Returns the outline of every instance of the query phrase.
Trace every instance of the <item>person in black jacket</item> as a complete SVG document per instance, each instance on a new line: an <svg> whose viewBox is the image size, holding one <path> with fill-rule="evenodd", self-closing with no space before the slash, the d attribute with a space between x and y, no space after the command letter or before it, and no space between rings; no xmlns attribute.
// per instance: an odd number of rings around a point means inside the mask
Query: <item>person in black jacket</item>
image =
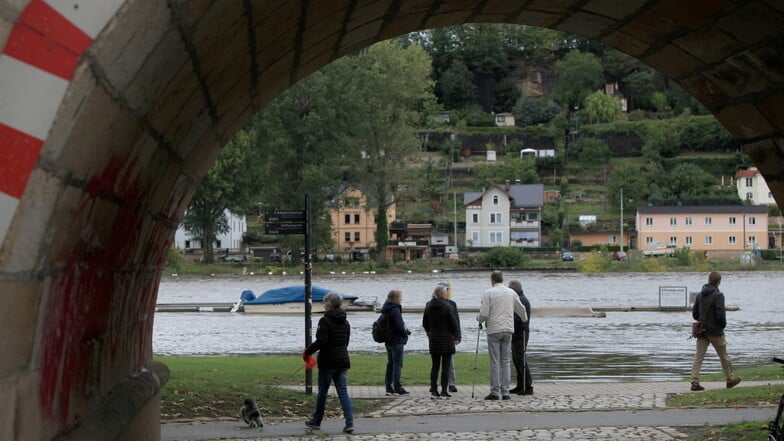
<svg viewBox="0 0 784 441"><path fill-rule="evenodd" d="M511 280L508 285L510 289L516 292L528 315L528 321L524 322L516 314L514 317L514 332L512 338L512 357L516 372L516 387L510 390L510 393L521 395L533 395L532 379L527 359L527 349L529 338L529 327L531 316L531 308L530 303L523 291L521 283L517 280Z"/></svg>
<svg viewBox="0 0 784 441"><path fill-rule="evenodd" d="M423 327L427 333L432 363L430 376L431 384L430 392L433 397L450 397L448 390L448 380L452 356L455 352L455 346L458 327L456 315L452 306L446 299L447 295L446 287L438 284L433 291L432 298L426 305L423 316ZM440 368L441 392L438 394L437 383Z"/></svg>
<svg viewBox="0 0 784 441"><path fill-rule="evenodd" d="M726 381L726 388L732 388L741 382L741 378L734 376L733 369L726 348L726 342L724 331L726 324L725 298L718 288L721 281L721 273L714 271L708 275L708 283L703 286L701 292L695 300L692 311L692 316L695 321L700 321L704 319L704 335L696 339L696 349L691 374L691 391L700 391L705 389L699 382L699 375L706 351L709 344L713 347L719 358Z"/></svg>
<svg viewBox="0 0 784 441"><path fill-rule="evenodd" d="M350 360L347 348L349 343L351 327L346 318L346 312L341 308L342 298L338 293L330 292L323 297L325 313L319 321L316 334L316 340L303 351L303 358L319 351L318 358L318 390L314 413L311 419L306 421L306 425L313 429L319 429L325 409L327 394L331 382L334 382L345 419L344 433L352 433L354 429L353 424L353 409L351 400L348 394L347 383L347 371L350 367Z"/></svg>
<svg viewBox="0 0 784 441"><path fill-rule="evenodd" d="M449 302L453 309L457 320L457 332L455 338L455 344L459 345L462 339L459 313L457 305L452 296L451 284L446 282L439 282L439 285L444 286L446 290L446 300ZM449 392L457 392L456 381L455 365L453 357L449 372L449 377L448 381Z"/></svg>
<svg viewBox="0 0 784 441"><path fill-rule="evenodd" d="M408 340L410 333L406 326L402 316L402 292L398 290L391 290L388 294L387 298L381 309L381 314L387 314L387 322L391 329L391 337L385 344L387 355L387 362L385 378L386 395L406 395L410 393L401 385L401 378L403 365L404 347Z"/></svg>

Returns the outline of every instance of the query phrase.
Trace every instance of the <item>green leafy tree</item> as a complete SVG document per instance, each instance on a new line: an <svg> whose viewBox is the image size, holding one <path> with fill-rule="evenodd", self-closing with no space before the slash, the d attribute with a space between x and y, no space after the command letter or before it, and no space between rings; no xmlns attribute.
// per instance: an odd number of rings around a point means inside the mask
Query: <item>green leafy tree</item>
<svg viewBox="0 0 784 441"><path fill-rule="evenodd" d="M623 91L629 101L629 109L646 108L651 108L650 106L652 93L654 92L654 72L649 69L644 70L637 70L627 75L623 81L624 86Z"/></svg>
<svg viewBox="0 0 784 441"><path fill-rule="evenodd" d="M624 209L630 212L634 212L639 205L646 205L650 195L649 184L649 180L645 171L638 166L628 165L615 168L611 171L607 189L607 197L612 207L619 210L621 189L623 189L624 205Z"/></svg>
<svg viewBox="0 0 784 441"><path fill-rule="evenodd" d="M496 163L481 163L474 167L475 185L483 187L503 183L507 180L513 183L529 184L538 182L539 180L536 170L535 158L528 156L521 158L515 155L504 155L501 160Z"/></svg>
<svg viewBox="0 0 784 441"><path fill-rule="evenodd" d="M223 149L217 160L197 186L189 206L182 221L182 225L191 236L200 240L204 251L203 260L208 263L215 261L213 245L218 235L229 231L228 220L224 213L227 209L238 214L244 213L255 201L255 197L261 188L258 172L261 160L252 142L253 137L252 132L243 130L231 141Z"/></svg>
<svg viewBox="0 0 784 441"><path fill-rule="evenodd" d="M664 112L670 110L669 102L666 94L660 91L652 93L651 102L654 107L655 107L657 112Z"/></svg>
<svg viewBox="0 0 784 441"><path fill-rule="evenodd" d="M552 100L542 99L536 99L528 97L522 97L517 101L512 109L516 122L520 125L525 126L543 123L548 123L557 115L561 112L562 108Z"/></svg>
<svg viewBox="0 0 784 441"><path fill-rule="evenodd" d="M582 104L587 96L600 87L603 82L603 68L596 56L590 53L583 53L576 51L571 51L561 60L556 63L556 70L558 74L557 87L555 97L556 101L570 110Z"/></svg>
<svg viewBox="0 0 784 441"><path fill-rule="evenodd" d="M588 116L590 123L609 123L617 120L621 113L619 103L611 96L607 95L601 91L596 91L584 99L584 109Z"/></svg>
<svg viewBox="0 0 784 441"><path fill-rule="evenodd" d="M612 156L612 152L607 144L600 140L593 138L582 138L578 143L578 149L580 150L579 159L582 163L594 165L607 163Z"/></svg>
<svg viewBox="0 0 784 441"><path fill-rule="evenodd" d="M418 45L403 46L392 41L385 41L372 46L346 61L350 66L355 83L355 92L359 109L352 134L352 144L355 154L354 162L358 180L369 190L377 204L378 222L376 231L377 257L380 262L385 260L385 249L388 239L387 210L395 198L394 191L398 186L406 159L419 149L420 142L415 133L415 125L421 118L421 113L434 99L432 82L429 78L431 61L426 52Z"/></svg>
<svg viewBox="0 0 784 441"><path fill-rule="evenodd" d="M477 101L477 92L473 80L473 75L462 60L454 60L441 76L437 84L437 91L445 108L448 109L455 109L464 107Z"/></svg>
<svg viewBox="0 0 784 441"><path fill-rule="evenodd" d="M669 184L669 191L676 199L683 199L692 196L710 193L712 189L716 184L715 179L696 165L687 163L677 165L669 172L667 181Z"/></svg>

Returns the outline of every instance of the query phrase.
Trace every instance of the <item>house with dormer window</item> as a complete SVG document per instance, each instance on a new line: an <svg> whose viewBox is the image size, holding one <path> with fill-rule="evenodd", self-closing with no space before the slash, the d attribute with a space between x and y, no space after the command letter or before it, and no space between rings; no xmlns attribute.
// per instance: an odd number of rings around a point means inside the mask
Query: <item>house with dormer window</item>
<svg viewBox="0 0 784 441"><path fill-rule="evenodd" d="M776 205L776 202L763 176L756 167L749 167L751 168L739 170L735 175L736 181L736 186L738 197L742 200L753 205Z"/></svg>
<svg viewBox="0 0 784 441"><path fill-rule="evenodd" d="M544 204L543 199L543 184L510 184L508 180L504 185L494 185L481 192L468 192L464 194L464 205L466 212L466 247L498 247L502 246L537 247L541 245L541 211Z"/></svg>

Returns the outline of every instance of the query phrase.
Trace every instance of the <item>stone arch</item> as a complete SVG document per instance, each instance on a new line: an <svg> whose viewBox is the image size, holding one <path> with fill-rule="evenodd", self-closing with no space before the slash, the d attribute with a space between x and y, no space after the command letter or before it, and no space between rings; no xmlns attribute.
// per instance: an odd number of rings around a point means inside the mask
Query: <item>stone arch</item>
<svg viewBox="0 0 784 441"><path fill-rule="evenodd" d="M784 153L781 146L782 116L784 6L774 1L741 2L568 0L563 2L486 0L303 2L145 0L0 0L0 294L0 327L6 343L0 350L0 387L7 402L0 412L0 436L4 439L49 439L60 433L78 439L115 433L126 439L158 439L158 389L168 376L166 368L151 361L152 320L161 265L174 231L195 186L226 142L251 116L289 86L333 60L381 40L417 30L470 22L524 24L557 29L596 39L637 58L672 78L709 108L745 148L760 169L779 203L784 202ZM131 405L109 411L98 405L111 396L128 398ZM45 424L26 424L41 417Z"/></svg>

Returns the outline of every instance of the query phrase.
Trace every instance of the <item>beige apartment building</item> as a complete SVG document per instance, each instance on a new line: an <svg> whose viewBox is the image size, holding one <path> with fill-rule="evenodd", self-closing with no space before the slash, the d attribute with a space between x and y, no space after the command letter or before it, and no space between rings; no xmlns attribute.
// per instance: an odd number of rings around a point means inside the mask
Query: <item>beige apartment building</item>
<svg viewBox="0 0 784 441"><path fill-rule="evenodd" d="M766 248L768 241L768 208L763 205L738 205L736 206L646 206L638 207L636 217L638 248L643 249L655 243L661 243L678 248L686 247L693 250L712 251L738 251L749 250L757 247Z"/></svg>
<svg viewBox="0 0 784 441"><path fill-rule="evenodd" d="M376 247L375 234L377 227L377 204L371 198L368 193L361 185L349 184L343 184L338 190L336 196L326 205L332 224L332 238L337 249L354 253L366 254L369 248ZM388 226L395 218L396 209L395 204L390 204L386 214Z"/></svg>

